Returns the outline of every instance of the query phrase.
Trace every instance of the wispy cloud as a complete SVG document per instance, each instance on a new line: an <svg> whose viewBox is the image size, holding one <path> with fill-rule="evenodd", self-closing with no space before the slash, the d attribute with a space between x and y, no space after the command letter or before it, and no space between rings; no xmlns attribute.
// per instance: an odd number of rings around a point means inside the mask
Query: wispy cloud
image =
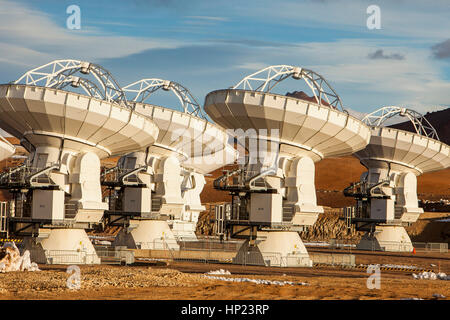
<svg viewBox="0 0 450 320"><path fill-rule="evenodd" d="M385 40L347 39L327 42L292 43L292 46L285 50L275 47L265 47L263 51L258 47L227 43L213 43L163 50L153 50L121 59L116 59L114 69L127 76L141 70L150 70L154 76L172 79L192 88L195 95L202 97L211 91L232 86L245 76L270 65L281 64L296 65L314 70L325 78L341 97L345 107L363 113L371 111L385 105L405 105L424 113L437 106L449 105L448 95L450 85L436 60L430 57L429 48L425 48L408 51L406 44L398 45L396 40ZM387 59L368 60L367 56L380 48L387 48L388 52L408 52L408 59L399 60ZM282 94L294 90L299 90L302 83L298 81L287 80L276 87L277 92ZM142 64L140 68L131 66L132 62Z"/></svg>
<svg viewBox="0 0 450 320"><path fill-rule="evenodd" d="M385 105L405 105L424 112L436 107L449 105L450 83L445 80L445 76L439 64L436 64L430 56L427 48L417 48L413 51L408 51L408 47L394 46L395 41L386 41L381 40L374 42L361 40L343 40L331 43L311 43L298 52L299 58L312 63L311 68L326 77L341 94L345 104L360 111L369 108L375 108ZM378 47L388 45L395 52L408 52L408 59L399 60L393 59L376 59L368 62L366 57ZM360 106L365 106L362 110Z"/></svg>
<svg viewBox="0 0 450 320"><path fill-rule="evenodd" d="M449 48L448 31L450 27L450 3L446 0L435 0L432 7L426 2L413 0L395 2L384 0L377 1L381 9L382 30L368 30L366 26L366 9L372 0L327 0L293 1L219 0L213 4L204 1L158 0L135 0L126 4L112 1L119 11L117 19L98 18L85 9L90 20L83 21L81 30L68 30L50 14L43 12L45 5L32 9L24 1L0 0L0 77L6 81L12 80L27 69L57 58L73 58L89 60L105 65L122 84L144 77L166 78L179 82L193 90L199 99L210 91L230 86L246 75L269 65L280 64L297 65L314 70L325 77L341 96L346 107L364 113L384 105L406 105L422 111L430 110L431 106L449 106L450 76L448 66ZM287 81L281 85L293 86L289 90L295 90L299 82ZM108 9L102 9L98 16L107 17ZM102 7L97 4L90 9Z"/></svg>
<svg viewBox="0 0 450 320"><path fill-rule="evenodd" d="M384 53L383 49L379 49L372 53L369 53L368 58L374 60L380 59L391 60L404 60L405 58L405 56L397 53L387 54Z"/></svg>
<svg viewBox="0 0 450 320"><path fill-rule="evenodd" d="M229 18L224 17L210 16L185 16L185 19L183 20L183 24L195 26L212 26L229 21Z"/></svg>
<svg viewBox="0 0 450 320"><path fill-rule="evenodd" d="M267 64L258 62L248 62L240 64L239 64L234 67L237 69L245 69L255 71L262 69L268 66Z"/></svg>
<svg viewBox="0 0 450 320"><path fill-rule="evenodd" d="M128 27L137 27L137 25L135 24L121 22L107 21L91 20L93 21L86 21L86 24L93 25L102 25L111 26Z"/></svg>
<svg viewBox="0 0 450 320"><path fill-rule="evenodd" d="M272 20L276 20L281 24L296 26L329 28L335 32L337 30L357 32L371 35L414 38L415 40L430 41L447 37L450 26L450 3L446 0L435 0L431 6L428 1L416 0L401 1L381 0L375 1L381 12L381 30L370 30L365 26L368 16L366 10L369 5L374 4L373 0L325 0L293 1L273 2L262 6L254 6L254 3L242 2L239 9L243 14L257 18L265 19L269 16ZM332 12L333 19L329 19Z"/></svg>
<svg viewBox="0 0 450 320"><path fill-rule="evenodd" d="M215 39L211 40L206 40L212 42L210 43L233 44L254 47L285 47L298 46L298 44L294 43L281 42L273 41L268 41L252 39Z"/></svg>
<svg viewBox="0 0 450 320"><path fill-rule="evenodd" d="M432 51L435 58L439 59L443 59L450 58L450 39L447 40L436 44L432 46Z"/></svg>
<svg viewBox="0 0 450 320"><path fill-rule="evenodd" d="M182 41L150 38L142 38L120 35L112 35L99 29L82 27L82 30L69 30L57 24L46 14L36 10L32 10L23 4L5 0L0 0L0 37L2 44L0 51L3 61L19 65L24 64L32 66L57 58L74 58L90 60L95 60L107 58L117 58L151 49L166 48L174 48L181 45Z"/></svg>
<svg viewBox="0 0 450 320"><path fill-rule="evenodd" d="M193 19L203 20L214 21L229 21L230 19L225 17L207 16L186 16L186 18Z"/></svg>

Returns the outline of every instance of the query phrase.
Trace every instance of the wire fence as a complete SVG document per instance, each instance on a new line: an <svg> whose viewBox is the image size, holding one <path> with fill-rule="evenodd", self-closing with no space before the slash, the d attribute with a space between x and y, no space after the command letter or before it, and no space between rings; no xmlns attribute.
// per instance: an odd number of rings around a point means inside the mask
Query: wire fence
<svg viewBox="0 0 450 320"><path fill-rule="evenodd" d="M158 239L153 240L155 241L144 243L146 242L137 243L137 258L141 260L144 259L170 259L179 261L214 262L231 262L241 244L233 241L232 243L209 240L191 241L181 241Z"/></svg>
<svg viewBox="0 0 450 320"><path fill-rule="evenodd" d="M149 242L136 242L136 247L139 249L167 250L190 250L213 251L237 251L240 247L243 241L230 241L210 240L206 240L190 241L170 239L159 238Z"/></svg>
<svg viewBox="0 0 450 320"><path fill-rule="evenodd" d="M87 252L83 250L46 250L38 248L34 249L29 249L31 261L43 264L99 264L100 260L97 253Z"/></svg>
<svg viewBox="0 0 450 320"><path fill-rule="evenodd" d="M429 243L423 242L413 242L413 246L416 250L417 251L426 251L433 252L448 253L448 243L437 243L427 242Z"/></svg>
<svg viewBox="0 0 450 320"><path fill-rule="evenodd" d="M237 254L232 261L233 264L248 265L277 266L281 266L281 253L271 252L267 252L263 254L258 251L246 251L241 250Z"/></svg>
<svg viewBox="0 0 450 320"><path fill-rule="evenodd" d="M178 243L175 239L170 239L158 238L148 242L136 242L136 247L137 249L158 250L179 250L180 247Z"/></svg>
<svg viewBox="0 0 450 320"><path fill-rule="evenodd" d="M354 240L338 239L331 239L327 243L326 241L308 242L304 242L306 247L310 247L323 248L335 250L354 250L379 251L404 252L411 252L414 250L417 252L431 252L448 253L448 243L420 242L409 242L387 241L382 241L365 239L359 242Z"/></svg>
<svg viewBox="0 0 450 320"><path fill-rule="evenodd" d="M319 247L338 249L339 253L314 252L304 253L297 252L286 254L278 252L260 252L257 248L253 250L241 249L243 241L222 241L215 239L201 239L197 241L181 241L162 239L157 239L148 243L139 243L137 250L128 249L124 246L117 246L95 245L95 252L88 252L84 250L44 250L40 247L29 250L33 262L45 264L96 264L100 263L128 265L133 263L137 260L148 259L159 259L211 263L230 263L242 265L293 267L311 266L317 264L355 266L355 256L350 252L356 249L378 251L412 252L413 247L417 252L431 252L448 253L448 243L416 242L412 243L365 241L363 246L354 247L347 243L340 241L321 242ZM341 250L346 247L349 251Z"/></svg>
<svg viewBox="0 0 450 320"><path fill-rule="evenodd" d="M135 258L134 251L121 246L112 247L102 246L96 246L96 252L102 264L112 264L129 265L135 263Z"/></svg>
<svg viewBox="0 0 450 320"><path fill-rule="evenodd" d="M233 264L246 265L264 266L283 267L312 267L313 262L308 254L300 253L295 253L283 254L279 252L262 252L255 250L253 251L239 251L232 261Z"/></svg>
<svg viewBox="0 0 450 320"><path fill-rule="evenodd" d="M329 254L317 253L313 252L315 253L310 253L310 257L312 260L314 264L336 265L343 266L355 266L356 264L356 260L355 255L349 254Z"/></svg>
<svg viewBox="0 0 450 320"><path fill-rule="evenodd" d="M200 240L198 241L178 241L181 250L185 249L194 250L196 249L201 250L214 250L233 251L237 251L240 247L244 241L231 241L209 240Z"/></svg>
<svg viewBox="0 0 450 320"><path fill-rule="evenodd" d="M364 239L359 243L357 244L356 249L365 250L375 251L398 252L413 252L414 247L411 242L384 241L372 240L368 240Z"/></svg>

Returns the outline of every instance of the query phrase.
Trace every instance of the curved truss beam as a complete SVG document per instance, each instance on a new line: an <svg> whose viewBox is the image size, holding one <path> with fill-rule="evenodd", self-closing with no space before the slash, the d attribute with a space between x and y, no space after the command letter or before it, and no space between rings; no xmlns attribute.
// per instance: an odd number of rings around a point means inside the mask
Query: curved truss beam
<svg viewBox="0 0 450 320"><path fill-rule="evenodd" d="M100 99L105 100L107 100L104 94L105 94L95 83L85 78L74 76L69 76L64 79L60 82L53 88L60 89L64 89L70 85L72 87L76 88L81 87L87 95Z"/></svg>
<svg viewBox="0 0 450 320"><path fill-rule="evenodd" d="M426 118L421 114L415 111L410 109L393 106L385 106L365 116L362 120L365 123L370 126L382 126L385 121L395 116L400 116L408 118L412 124L417 134L422 135L439 141L439 138L436 130Z"/></svg>
<svg viewBox="0 0 450 320"><path fill-rule="evenodd" d="M14 82L16 84L23 83L30 85L61 89L63 87L67 87L67 82L74 80L78 72L85 75L89 74L92 75L98 84L93 92L98 95L101 91L100 97L109 102L117 102L125 107L129 107L124 93L122 89L109 71L98 65L89 62L67 59L69 60L56 60L31 70L27 72ZM90 88L85 92L90 94L91 92L93 81L88 86L85 78L82 85Z"/></svg>
<svg viewBox="0 0 450 320"><path fill-rule="evenodd" d="M148 79L142 79L123 87L123 91L130 94L134 94L134 97L130 101L141 103L144 103L156 90L162 89L165 91L170 91L175 94L179 101L183 110L185 113L206 119L206 117L201 106L187 88L178 83L172 81L154 78L150 78Z"/></svg>
<svg viewBox="0 0 450 320"><path fill-rule="evenodd" d="M316 101L321 106L325 100L332 108L339 109L344 111L342 102L339 96L323 77L311 70L301 68L287 65L276 65L267 67L245 77L236 84L232 89L240 89L265 92L269 92L282 81L290 77L291 77L297 80L303 79L312 92Z"/></svg>

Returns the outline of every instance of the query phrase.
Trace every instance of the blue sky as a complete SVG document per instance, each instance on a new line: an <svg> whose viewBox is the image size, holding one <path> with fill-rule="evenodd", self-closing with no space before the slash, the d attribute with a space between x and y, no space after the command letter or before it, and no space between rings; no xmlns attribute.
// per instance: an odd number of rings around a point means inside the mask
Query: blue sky
<svg viewBox="0 0 450 320"><path fill-rule="evenodd" d="M450 1L442 0L427 1L409 0L385 1L329 0L277 1L252 0L204 1L197 0L183 1L172 0L96 1L22 1L0 0L0 82L5 83L16 79L27 70L55 59L70 58L95 62L110 70L122 86L142 78L161 78L175 81L187 86L202 105L207 92L232 86L244 76L268 65L282 64L295 65L311 69L325 77L342 98L344 106L357 112L366 113L385 105L404 105L422 112L431 111L450 106ZM81 30L66 29L66 8L73 3L81 8ZM372 4L379 5L381 12L381 30L369 30L366 25L367 7ZM298 81L289 80L279 87L280 93L302 88ZM160 94L152 102L160 104L175 104L174 98Z"/></svg>

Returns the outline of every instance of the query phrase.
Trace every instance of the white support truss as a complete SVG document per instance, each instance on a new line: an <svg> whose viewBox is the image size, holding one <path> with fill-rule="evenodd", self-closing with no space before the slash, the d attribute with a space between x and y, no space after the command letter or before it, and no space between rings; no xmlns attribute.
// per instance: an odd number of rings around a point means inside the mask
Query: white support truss
<svg viewBox="0 0 450 320"><path fill-rule="evenodd" d="M129 107L124 93L122 89L109 71L98 65L88 62L68 59L66 60L56 60L28 71L12 83L17 84L25 83L24 84L58 89L67 88L69 84L74 87L80 86L91 96L102 99L108 102L117 103L125 107ZM86 75L92 75L98 86L84 77L77 77L79 73Z"/></svg>
<svg viewBox="0 0 450 320"><path fill-rule="evenodd" d="M438 133L428 120L421 114L413 110L402 107L392 106L385 106L369 114L362 119L363 122L370 126L383 126L384 122L389 119L395 116L400 116L408 118L411 122L417 134L422 135L439 141Z"/></svg>
<svg viewBox="0 0 450 320"><path fill-rule="evenodd" d="M239 89L265 92L269 92L282 81L290 77L291 77L297 80L303 79L312 92L317 103L322 106L324 101L333 108L343 110L342 102L339 96L323 77L311 70L287 65L276 65L267 67L245 77L236 84L232 89Z"/></svg>
<svg viewBox="0 0 450 320"><path fill-rule="evenodd" d="M123 87L124 92L130 95L133 94L133 97L129 100L134 102L143 103L148 100L153 93L160 89L166 91L170 91L175 94L179 101L182 109L185 113L206 119L205 115L202 108L189 90L180 84L172 81L154 78L150 78L146 79L142 79Z"/></svg>

